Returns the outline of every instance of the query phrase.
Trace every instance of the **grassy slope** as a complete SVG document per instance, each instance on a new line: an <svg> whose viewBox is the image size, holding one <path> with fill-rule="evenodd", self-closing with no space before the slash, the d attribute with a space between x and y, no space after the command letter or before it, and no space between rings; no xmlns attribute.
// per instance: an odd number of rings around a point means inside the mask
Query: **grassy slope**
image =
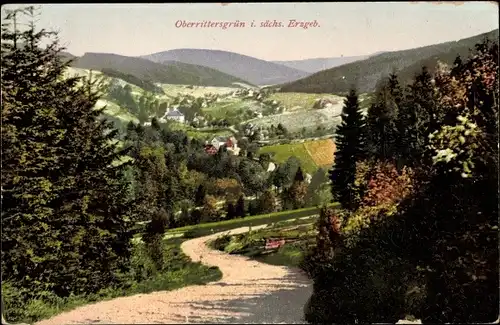
<svg viewBox="0 0 500 325"><path fill-rule="evenodd" d="M255 226L274 223L282 221L290 220L317 215L321 209L317 207L310 208L307 208L295 210L285 211L268 214L247 217L238 219L202 224L172 229L167 231L166 235L171 236L182 235L193 238L212 234L213 233L221 232L241 227L250 226ZM330 205L333 206L338 206L337 202Z"/></svg>
<svg viewBox="0 0 500 325"><path fill-rule="evenodd" d="M208 107L203 109L206 114L211 116L216 119L227 119L231 123L240 122L244 113L245 112L250 110L255 111L260 111L261 108L258 102L253 100L237 98L228 98L216 103L214 103Z"/></svg>
<svg viewBox="0 0 500 325"><path fill-rule="evenodd" d="M311 157L315 164L320 167L331 167L334 161L335 147L335 143L333 139L325 139L321 140L304 142L304 146L308 153Z"/></svg>
<svg viewBox="0 0 500 325"><path fill-rule="evenodd" d="M194 138L202 140L211 138L218 135L223 136L230 136L234 134L227 129L223 128L217 128L206 130L198 130L188 125L171 121L168 126L173 130L180 130L185 131L188 136Z"/></svg>
<svg viewBox="0 0 500 325"><path fill-rule="evenodd" d="M469 49L473 48L475 44L479 42L486 36L492 40L498 39L498 29L491 32L460 40L407 50L383 53L369 58L365 60L355 62L319 72L305 78L279 86L283 92L329 93L336 93L338 94L347 92L354 83L357 87L359 92L370 92L374 90L377 83L383 76L386 76L396 69L403 83L408 83L416 72L420 71L422 65L426 64L431 71L434 69L438 60L451 65L456 57L459 53L463 59L469 55Z"/></svg>
<svg viewBox="0 0 500 325"><path fill-rule="evenodd" d="M289 111L295 108L308 109L312 109L314 104L317 99L329 99L336 100L340 102L343 102L343 97L341 97L326 93L318 93L320 94L312 93L299 93L291 92L289 93L273 93L268 97L272 100L276 100L281 103Z"/></svg>
<svg viewBox="0 0 500 325"><path fill-rule="evenodd" d="M261 262L274 265L298 267L307 249L314 244L316 233L314 222L318 219L315 217L304 219L300 219L291 221L279 222L253 232L232 236L221 236L217 239L209 243L210 247L233 254L239 254L256 259ZM283 246L277 249L272 249L266 250L264 246L266 239L284 239L288 242Z"/></svg>
<svg viewBox="0 0 500 325"><path fill-rule="evenodd" d="M201 97L207 94L220 94L218 95L228 94L240 88L242 88L237 85L233 85L225 87L219 86L221 87L209 86L194 86L190 87L185 85L171 84L160 84L164 91L166 95L171 96L176 96L180 94L183 95L191 95L195 97Z"/></svg>
<svg viewBox="0 0 500 325"><path fill-rule="evenodd" d="M236 82L249 83L241 79L211 68L183 63L177 62L168 62L165 64L156 63L145 59L133 57L122 56L114 54L94 53L87 53L75 60L71 65L77 68L100 70L104 68L112 69L122 73L128 74L141 79L148 80L152 82L174 84L217 86L231 86Z"/></svg>
<svg viewBox="0 0 500 325"><path fill-rule="evenodd" d="M306 149L303 143L295 143L291 144L283 144L279 145L267 146L260 148L259 154L266 153L275 153L272 157L273 160L279 163L284 163L289 157L294 156L298 158L301 162L301 166L304 172L312 174L318 167Z"/></svg>
<svg viewBox="0 0 500 325"><path fill-rule="evenodd" d="M301 162L302 169L306 172L312 174L320 167L330 167L333 163L333 152L331 144L332 140L330 138L325 140L309 141L302 143L285 144L268 146L260 148L259 153L274 153L273 160L279 163L283 163L292 155L297 157ZM331 153L331 160L327 159L319 154L320 151L324 151L329 154Z"/></svg>
<svg viewBox="0 0 500 325"><path fill-rule="evenodd" d="M97 103L96 108L101 108L104 106L106 106L104 113L110 116L116 117L126 122L132 121L136 123L139 121L135 116L119 106L115 103L104 99L100 99ZM65 76L70 77L84 77L88 78L91 74L90 70L70 67L65 72ZM102 73L98 71L92 71L92 76L99 77L103 77ZM130 85L134 91L140 91L139 87L132 85ZM113 78L105 77L104 76L104 80L109 82ZM121 83L126 83L124 80L120 80Z"/></svg>

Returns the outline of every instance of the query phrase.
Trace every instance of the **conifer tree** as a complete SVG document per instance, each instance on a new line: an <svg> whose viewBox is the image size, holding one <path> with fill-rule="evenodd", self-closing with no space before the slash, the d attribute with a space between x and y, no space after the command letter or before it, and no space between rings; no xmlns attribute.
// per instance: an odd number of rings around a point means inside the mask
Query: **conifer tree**
<svg viewBox="0 0 500 325"><path fill-rule="evenodd" d="M234 204L231 202L229 202L227 206L226 215L226 219L230 220L235 218L235 214L236 212Z"/></svg>
<svg viewBox="0 0 500 325"><path fill-rule="evenodd" d="M206 190L203 184L200 184L197 189L196 193L195 194L195 201L194 199L195 205L199 207L203 205L206 194Z"/></svg>
<svg viewBox="0 0 500 325"><path fill-rule="evenodd" d="M330 173L330 178L332 182L332 193L334 197L346 209L354 208L353 204L355 196L354 184L356 168L356 162L364 158L365 154L365 123L364 118L359 107L358 97L355 89L352 89L344 102L342 122L337 128L336 137L336 145L335 162L333 168Z"/></svg>
<svg viewBox="0 0 500 325"><path fill-rule="evenodd" d="M122 181L126 165L117 163L123 155L116 147L116 132L109 121L100 118L102 111L93 109L100 96L95 83L77 78L64 79L63 74L69 63L60 59L62 49L54 38L55 34L43 30L37 31L35 26L36 8L28 7L12 11L7 15L2 30L2 185L5 191L2 208L2 272L5 279L10 279L20 287L30 288L30 295L49 290L60 296L96 292L100 289L118 284L117 272L126 271L130 254L131 237L126 185ZM23 32L11 25L21 16L26 16L30 22ZM49 45L43 49L42 42L49 37Z"/></svg>
<svg viewBox="0 0 500 325"><path fill-rule="evenodd" d="M259 197L258 204L258 209L260 214L270 213L275 212L276 206L276 197L273 191L268 189Z"/></svg>
<svg viewBox="0 0 500 325"><path fill-rule="evenodd" d="M243 195L241 195L238 200L236 205L236 209L235 213L237 217L239 217L243 218L246 216L245 209L245 200Z"/></svg>
<svg viewBox="0 0 500 325"><path fill-rule="evenodd" d="M455 77L459 77L460 74L463 66L461 58L459 54L455 59L453 65L453 67L451 71L451 76Z"/></svg>
<svg viewBox="0 0 500 325"><path fill-rule="evenodd" d="M396 159L398 150L399 134L397 124L397 119L399 108L403 99L402 91L395 73L392 73L387 80L382 81L377 92L375 101L369 109L367 119L367 128L370 135L370 140L369 147L371 152L377 159L384 160L392 160Z"/></svg>
<svg viewBox="0 0 500 325"><path fill-rule="evenodd" d="M416 129L417 133L417 145L419 150L423 152L428 143L428 135L437 129L436 120L436 109L433 96L434 92L434 87L432 83L432 77L427 68L423 66L421 73L416 76L413 84L411 85L412 99L417 120L417 125Z"/></svg>
<svg viewBox="0 0 500 325"><path fill-rule="evenodd" d="M300 166L299 166L296 173L294 178L294 182L300 182L304 181L305 177L304 178L304 174Z"/></svg>

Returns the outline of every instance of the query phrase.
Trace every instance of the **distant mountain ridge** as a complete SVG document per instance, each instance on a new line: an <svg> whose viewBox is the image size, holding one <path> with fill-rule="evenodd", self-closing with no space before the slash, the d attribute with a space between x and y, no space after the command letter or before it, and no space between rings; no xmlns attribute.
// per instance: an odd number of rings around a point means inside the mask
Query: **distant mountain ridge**
<svg viewBox="0 0 500 325"><path fill-rule="evenodd" d="M184 49L177 49L141 56L141 58L150 60L151 62L162 63L168 61L174 61L202 66L218 70L223 72L248 81L253 84L260 85L267 85L278 84L293 81L308 76L309 72L303 71L280 64L259 59L249 56L227 51L203 49L194 49L186 48Z"/></svg>
<svg viewBox="0 0 500 325"><path fill-rule="evenodd" d="M373 54L368 55L350 56L343 57L315 58L299 60L279 61L272 61L272 62L283 65L310 73L314 73L357 61L363 60L375 55L383 53L384 52L378 52Z"/></svg>
<svg viewBox="0 0 500 325"><path fill-rule="evenodd" d="M383 77L388 75L395 70L401 82L406 83L410 82L414 75L419 72L424 64L431 72L435 71L438 61L451 65L458 54L464 59L469 56L471 49L485 38L498 42L499 30L496 29L492 31L464 39L411 49L399 51L386 52L361 60L318 72L299 80L274 86L284 92L327 93L347 93L353 84L360 93L370 92L374 90L378 81Z"/></svg>
<svg viewBox="0 0 500 325"><path fill-rule="evenodd" d="M211 68L178 62L172 61L165 62L164 64L153 62L149 60L137 57L131 57L108 53L86 53L80 57L76 57L69 53L63 51L62 56L69 59L73 59L71 66L76 68L97 70L110 69L120 73L130 75L149 82L172 84L179 84L205 86L212 86L227 87L234 86L234 83L250 83L247 81Z"/></svg>

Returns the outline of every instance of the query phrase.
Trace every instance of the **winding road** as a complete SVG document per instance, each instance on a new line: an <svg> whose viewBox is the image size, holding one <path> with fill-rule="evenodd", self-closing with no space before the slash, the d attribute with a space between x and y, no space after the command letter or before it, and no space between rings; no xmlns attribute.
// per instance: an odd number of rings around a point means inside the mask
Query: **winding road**
<svg viewBox="0 0 500 325"><path fill-rule="evenodd" d="M118 298L83 306L35 324L39 325L82 324L171 323L226 323L251 324L274 323L299 324L306 323L303 319L303 308L312 292L312 283L300 270L261 263L242 256L226 254L209 248L205 243L221 235L220 233L185 241L181 246L182 251L195 262L201 262L206 265L219 267L223 275L221 280L204 285L189 286L173 291L163 291ZM244 227L224 232L234 234L248 232L250 227ZM251 228L255 230L266 225Z"/></svg>

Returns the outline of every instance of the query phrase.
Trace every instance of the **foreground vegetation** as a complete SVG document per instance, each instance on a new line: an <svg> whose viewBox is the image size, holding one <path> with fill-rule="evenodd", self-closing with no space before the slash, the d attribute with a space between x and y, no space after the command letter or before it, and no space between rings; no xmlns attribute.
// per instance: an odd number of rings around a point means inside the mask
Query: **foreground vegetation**
<svg viewBox="0 0 500 325"><path fill-rule="evenodd" d="M225 221L195 225L172 229L167 231L167 235L173 235L184 234L184 237L191 238L199 237L242 227L249 227L275 223L309 217L313 217L319 213L320 209L316 207L307 208L289 211L278 212L270 214L259 215L240 219L236 219ZM336 206L336 204L331 204L331 206Z"/></svg>
<svg viewBox="0 0 500 325"><path fill-rule="evenodd" d="M315 223L317 219L317 215L307 218L303 218L290 221L281 221L268 225L266 228L242 234L234 235L223 235L209 243L209 247L231 254L240 254L257 260L264 263L275 265L295 267L300 267L305 255L315 243L316 233ZM271 240L280 240L285 239L284 245L274 248L266 248L266 241Z"/></svg>
<svg viewBox="0 0 500 325"><path fill-rule="evenodd" d="M153 259L149 258L149 253L144 243L138 243L134 245L131 256L131 267L127 274L122 275L124 283L121 288L104 288L92 294L71 295L67 297L60 297L50 292L42 292L37 296L27 301L23 298L25 293L8 281L2 283L2 295L5 302L5 318L11 322L19 322L32 323L87 304L114 298L158 291L172 290L191 285L199 285L218 280L223 276L218 268L205 266L200 263L194 263L181 251L180 246L185 239L179 238L171 238L163 241L162 246L165 253L163 257L164 261L162 269L157 269Z"/></svg>
<svg viewBox="0 0 500 325"><path fill-rule="evenodd" d="M381 81L376 97L365 118L361 112L356 92L353 88L345 102L342 124L337 130L335 164L330 174L334 196L341 204L343 209L323 209L318 220L316 244L307 254L302 265L314 282L314 292L305 309L305 318L312 323L354 323L383 322L394 323L410 314L424 323L469 322L492 322L497 319L499 310L498 237L498 43L484 41L476 45L470 57L463 61L458 56L452 68L443 65L432 75L424 66L409 87L402 86L396 73Z"/></svg>
<svg viewBox="0 0 500 325"><path fill-rule="evenodd" d="M267 171L267 157L252 157L258 147L249 143L242 149L245 154L233 156L223 145L217 154L206 153L203 142L188 134L191 128L177 128L171 123L161 123L159 118L153 118L150 125L144 123L151 114L160 114L170 104L181 105L193 117L203 104L216 101L215 96L198 99L176 97L169 103L160 100L164 94L146 91L139 86L150 88L155 85L140 83L140 78L107 71L107 76L92 74L72 77L67 75L70 62L61 55L62 50L49 32L35 29L36 11L33 7L8 12L2 26L2 287L8 321L33 321L81 303L144 291L171 288L216 278L217 271L188 263L177 250L179 242L165 245L164 238L168 229L201 224L198 235L208 230L209 223L224 221L219 228L257 224L268 218L279 220L318 213L312 208L331 201L324 171L318 173L310 184L306 182L298 159L292 157L273 171ZM105 111L104 103L113 102L139 120L118 124ZM34 22L14 30L14 21L22 18ZM139 230L141 241L132 240ZM138 230L135 226L142 222L146 226Z"/></svg>

